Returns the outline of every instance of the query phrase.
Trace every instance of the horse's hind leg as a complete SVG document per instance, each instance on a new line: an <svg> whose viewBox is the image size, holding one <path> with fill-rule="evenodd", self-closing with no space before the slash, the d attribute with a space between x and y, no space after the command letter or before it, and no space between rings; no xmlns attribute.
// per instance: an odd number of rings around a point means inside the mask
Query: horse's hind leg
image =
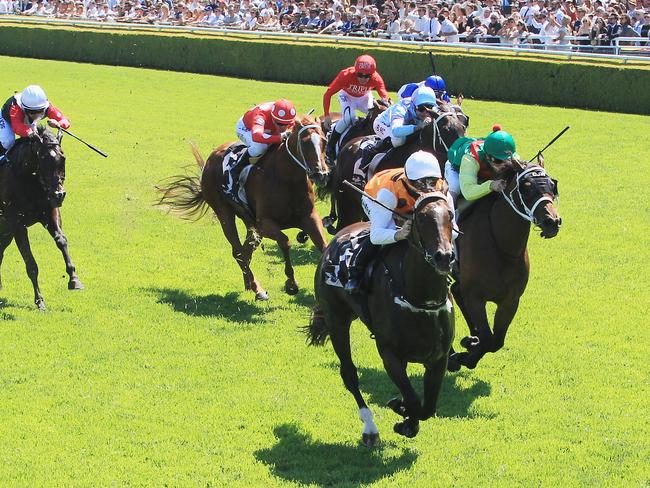
<svg viewBox="0 0 650 488"><path fill-rule="evenodd" d="M485 354L493 349L494 337L490 328L487 316L486 307L486 302L479 299L468 299L468 297L464 297L464 308L462 309L468 323L472 336L478 337L478 345L471 337L462 339L460 344L467 348L467 352L457 353L454 354L454 359L470 369L474 369L479 361Z"/></svg>
<svg viewBox="0 0 650 488"><path fill-rule="evenodd" d="M330 197L330 214L322 219L322 224L327 230L329 234L334 235L336 231L334 224L337 221L336 202L335 196L332 194Z"/></svg>
<svg viewBox="0 0 650 488"><path fill-rule="evenodd" d="M334 349L340 361L340 374L347 389L354 397L359 409L359 416L364 425L362 436L362 443L367 447L372 447L378 445L380 441L379 433L371 411L364 400L359 388L359 382L357 369L352 360L350 345L350 336L349 331L352 318L348 316L344 317L339 316L333 317L331 313L327 318L327 321L330 325L330 339Z"/></svg>
<svg viewBox="0 0 650 488"><path fill-rule="evenodd" d="M76 273L76 269L70 257L68 249L68 241L62 229L61 213L58 208L52 211L50 219L44 225L54 240L64 259L66 267L66 271L69 277L68 289L73 290L79 290L84 288Z"/></svg>
<svg viewBox="0 0 650 488"><path fill-rule="evenodd" d="M302 222L302 229L307 233L318 250L322 253L327 244L325 233L321 220L315 208L314 208L309 216Z"/></svg>
<svg viewBox="0 0 650 488"><path fill-rule="evenodd" d="M243 245L242 260L242 264L248 271L250 273L249 278L249 284L246 283L246 275L244 271L246 289L252 289L256 294L256 300L268 300L268 294L262 288L250 269L250 264L252 259L252 255L261 242L261 238L254 228L249 227L247 230L247 234Z"/></svg>
<svg viewBox="0 0 650 488"><path fill-rule="evenodd" d="M284 234L279 226L274 222L269 219L261 219L258 223L258 229L263 236L275 240L278 244L283 254L285 265L284 271L287 278L285 284L285 291L290 295L294 295L298 293L298 286L295 280L294 271L291 262L290 251L291 245L288 237Z"/></svg>
<svg viewBox="0 0 650 488"><path fill-rule="evenodd" d="M3 260L4 254L5 249L7 248L13 239L13 235L11 234L3 234L5 235L0 235L0 267L1 265ZM2 288L2 284L1 275L0 278L0 291Z"/></svg>
<svg viewBox="0 0 650 488"><path fill-rule="evenodd" d="M38 266L32 253L30 246L26 227L19 227L16 231L14 238L25 263L28 276L32 283L34 291L34 301L37 307L41 310L45 310L45 304L38 285Z"/></svg>
<svg viewBox="0 0 650 488"><path fill-rule="evenodd" d="M407 362L401 359L389 348L377 343L377 347L386 371L393 382L401 392L403 400L401 401L393 399L389 403L389 407L405 418L402 422L399 422L394 425L394 431L399 434L410 438L415 437L419 430L419 421L421 414L421 405L420 400L409 379L407 373Z"/></svg>
<svg viewBox="0 0 650 488"><path fill-rule="evenodd" d="M519 296L512 299L498 304L495 314L494 321L494 337L493 346L489 352L495 352L502 348L504 344L506 334L509 326L514 318L518 308L519 300Z"/></svg>

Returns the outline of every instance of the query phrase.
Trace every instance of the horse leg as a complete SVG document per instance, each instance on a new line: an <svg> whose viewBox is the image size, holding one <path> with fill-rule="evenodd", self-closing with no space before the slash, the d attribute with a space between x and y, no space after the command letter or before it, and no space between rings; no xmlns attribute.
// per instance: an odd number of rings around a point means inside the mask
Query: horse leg
<svg viewBox="0 0 650 488"><path fill-rule="evenodd" d="M329 215L322 219L322 224L327 230L329 234L333 235L337 232L334 224L337 220L336 205L336 201L334 195L330 195L330 211Z"/></svg>
<svg viewBox="0 0 650 488"><path fill-rule="evenodd" d="M467 337L461 340L461 344L468 349L467 352L459 353L454 353L454 358L461 364L471 369L474 369L479 360L488 352L492 350L494 341L494 337L490 328L487 316L486 307L486 302L479 299L469 300L465 297L465 314L471 332L474 337Z"/></svg>
<svg viewBox="0 0 650 488"><path fill-rule="evenodd" d="M496 310L494 320L494 337L493 346L490 352L495 352L502 348L504 344L506 334L509 326L514 318L518 308L519 301L519 297L514 297L513 299L505 302L499 303Z"/></svg>
<svg viewBox="0 0 650 488"><path fill-rule="evenodd" d="M419 430L419 422L421 407L420 399L411 384L407 374L407 362L397 357L392 350L377 343L377 348L382 359L386 371L393 382L398 388L402 395L402 400L394 399L389 402L388 406L397 413L405 417L403 421L399 422L394 425L394 431L399 434L410 438L415 437Z"/></svg>
<svg viewBox="0 0 650 488"><path fill-rule="evenodd" d="M60 210L57 208L52 211L49 221L48 219L44 225L54 240L64 259L66 267L66 271L69 277L68 286L68 290L80 290L84 288L76 273L76 269L70 257L68 250L68 241L62 229L61 215Z"/></svg>
<svg viewBox="0 0 650 488"><path fill-rule="evenodd" d="M38 266L31 250L27 230L27 228L21 226L16 229L15 240L26 266L27 273L32 283L34 291L34 301L37 307L41 310L45 310L45 304L38 285Z"/></svg>
<svg viewBox="0 0 650 488"><path fill-rule="evenodd" d="M275 240L278 244L283 254L285 265L285 274L287 278L285 284L285 290L287 294L294 295L298 293L298 286L295 280L293 266L292 268L290 253L291 244L287 236L282 231L278 225L269 219L263 219L258 222L258 229L262 235L271 239Z"/></svg>
<svg viewBox="0 0 650 488"><path fill-rule="evenodd" d="M467 312L464 299L459 282L455 282L450 289L453 295L455 302L460 310L470 330L473 330L471 325L471 318ZM448 371L452 372L456 372L460 370L461 364L458 360L458 353L454 350L452 345L449 353L448 362ZM469 336L461 340L461 345L469 350L478 346L478 339L474 336Z"/></svg>
<svg viewBox="0 0 650 488"><path fill-rule="evenodd" d="M365 424L362 433L362 443L367 447L374 447L380 443L380 436L371 411L364 400L359 388L359 382L357 369L352 360L350 345L350 337L349 332L351 321L351 317L340 317L332 318L331 316L326 319L331 324L330 331L330 339L335 352L339 358L340 364L340 374L346 388L353 396L359 408L359 418Z"/></svg>
<svg viewBox="0 0 650 488"><path fill-rule="evenodd" d="M311 214L303 221L301 228L307 233L318 250L322 253L327 244L324 227L315 208L313 209Z"/></svg>
<svg viewBox="0 0 650 488"><path fill-rule="evenodd" d="M424 400L419 419L423 421L431 417L435 414L438 397L440 392L444 375L447 368L447 358L446 356L441 359L425 366L425 372L423 381L424 389Z"/></svg>
<svg viewBox="0 0 650 488"><path fill-rule="evenodd" d="M0 235L0 266L1 266L3 259L5 250L13 240L13 235L11 234L3 234L5 235ZM2 284L1 275L0 278L0 291L2 288Z"/></svg>

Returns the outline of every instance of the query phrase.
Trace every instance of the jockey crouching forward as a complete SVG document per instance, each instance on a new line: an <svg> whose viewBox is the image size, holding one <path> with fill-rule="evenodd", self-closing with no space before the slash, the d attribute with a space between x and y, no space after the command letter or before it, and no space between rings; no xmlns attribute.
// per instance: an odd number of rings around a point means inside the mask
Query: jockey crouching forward
<svg viewBox="0 0 650 488"><path fill-rule="evenodd" d="M391 244L407 238L410 232L412 224L411 220L406 220L400 229L396 225L394 212L405 217L412 213L417 198L423 193L434 191L437 182L441 177L440 166L435 156L425 151L417 151L408 158L403 168L389 169L378 173L368 182L365 188L366 193L376 199L379 204L366 196L362 197L362 206L370 222L370 244L365 243L359 247L351 260L349 271L349 277L344 289L352 293L359 291L360 286L367 263L374 253L374 246ZM449 206L453 214L453 201L448 194Z"/></svg>
<svg viewBox="0 0 650 488"><path fill-rule="evenodd" d="M466 138L465 142L459 141L459 146L450 148L449 160L445 166L445 178L449 186L449 190L455 200L460 193L468 201L477 200L491 192L500 192L504 190L507 184L506 180L495 178L512 159L519 159L513 137L508 133L502 130L499 125L495 125L492 132L483 140L474 140Z"/></svg>
<svg viewBox="0 0 650 488"><path fill-rule="evenodd" d="M329 86L323 97L323 107L325 116L329 115L330 109L331 97L338 92L338 96L341 108L342 118L334 125L329 138L326 150L326 155L332 165L336 159L336 146L341 136L349 126L357 120L356 110L366 114L373 105L373 99L372 90L375 89L384 101L388 101L388 94L383 79L376 70L376 62L370 55L361 55L356 60L354 66L342 69Z"/></svg>
<svg viewBox="0 0 650 488"><path fill-rule="evenodd" d="M71 126L67 119L57 108L50 104L44 91L40 86L30 85L20 93L9 98L2 107L0 121L0 164L5 161L7 152L15 144L16 136L23 137L38 137L37 128L38 122L44 118L49 118L48 123L51 127L67 129Z"/></svg>
<svg viewBox="0 0 650 488"><path fill-rule="evenodd" d="M437 104L435 93L429 88L423 87L414 91L411 98L405 98L382 113L375 121L373 127L376 134L380 137L381 141L366 152L362 166L370 162L376 154L387 151L392 147L398 147L404 145L408 136L419 130L432 121L432 114Z"/></svg>

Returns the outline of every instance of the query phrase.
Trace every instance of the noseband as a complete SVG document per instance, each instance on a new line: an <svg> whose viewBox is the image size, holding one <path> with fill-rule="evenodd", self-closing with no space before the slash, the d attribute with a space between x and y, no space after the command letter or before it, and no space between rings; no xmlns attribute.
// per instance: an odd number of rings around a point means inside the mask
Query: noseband
<svg viewBox="0 0 650 488"><path fill-rule="evenodd" d="M515 181L515 185L513 189L509 191L505 190L500 193L515 212L522 218L538 226L537 218L535 218L534 213L538 206L544 202L554 203L555 199L543 194L530 205L527 205L521 193L520 183L527 179L541 179L550 180L549 176L541 166L533 165L518 173ZM557 196L553 186L551 184L551 191ZM516 196L519 204L516 203L514 196Z"/></svg>
<svg viewBox="0 0 650 488"><path fill-rule="evenodd" d="M303 151L302 144L302 134L306 131L310 129L316 129L321 128L316 124L309 124L301 127L297 135L297 145L299 154L299 158L294 155L291 151L288 144L289 138L285 139L284 143L286 151L297 165L303 169L308 176L314 175L314 170L310 169L308 165ZM320 161L320 152L319 154L319 163Z"/></svg>

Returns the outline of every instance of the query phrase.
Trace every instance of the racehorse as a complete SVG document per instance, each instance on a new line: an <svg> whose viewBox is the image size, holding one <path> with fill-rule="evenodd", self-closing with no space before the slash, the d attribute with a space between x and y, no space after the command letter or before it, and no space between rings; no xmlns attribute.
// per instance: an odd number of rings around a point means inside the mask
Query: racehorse
<svg viewBox="0 0 650 488"><path fill-rule="evenodd" d="M446 196L447 184L440 178L433 192L421 194L414 206L414 221L410 235L405 241L381 248L369 281L368 293L351 295L343 289L325 283L324 268L328 262L338 262L341 244L368 229L369 224L360 222L347 227L337 234L324 253L315 273L315 291L316 301L311 322L307 329L308 340L311 345L323 345L329 336L340 363L340 373L346 387L353 395L359 408L359 415L364 424L362 442L369 447L379 443L379 434L371 412L360 393L357 371L351 357L350 342L350 326L353 319L360 318L372 333L387 373L403 396L389 401L389 407L405 419L393 426L396 433L412 438L419 432L419 422L427 419L434 415L443 377L447 367L447 360L454 334L454 313L447 283L453 258L452 247L452 226ZM423 404L409 381L406 369L409 361L425 365Z"/></svg>
<svg viewBox="0 0 650 488"><path fill-rule="evenodd" d="M432 110L432 122L408 137L404 145L391 149L382 160L374 172L378 172L386 169L402 167L409 155L419 150L423 150L433 153L439 161L443 175L448 150L455 140L464 135L470 119L458 107L445 103L441 103L440 107ZM363 219L364 215L361 209L359 194L343 184L345 180L354 182L355 166L363 153L361 147L364 139L357 138L351 141L342 149L327 185L320 188L320 194L331 192L332 196L332 202L329 215L324 220L329 232L334 233L346 226ZM336 228L332 225L338 220Z"/></svg>
<svg viewBox="0 0 650 488"><path fill-rule="evenodd" d="M28 235L28 227L36 223L41 223L49 232L63 256L69 278L68 289L75 290L84 288L69 255L67 239L63 232L60 207L62 206L66 193L63 186L65 178L65 156L60 146L61 140L61 132L58 137L44 127L38 127L35 138L30 139L24 138L17 141L7 155L7 162L0 167L0 263L1 265L5 250L11 242L15 240L26 266L27 273L33 285L35 305L41 310L45 310L45 303L38 284L38 266L31 250Z"/></svg>
<svg viewBox="0 0 650 488"><path fill-rule="evenodd" d="M459 254L459 277L450 289L469 327L471 335L460 341L467 352L451 353L448 368L453 371L460 369L461 365L473 369L481 358L488 352L497 352L503 345L508 328L516 313L520 298L524 293L529 275L529 263L527 245L531 223L540 227L542 238L552 238L558 234L561 224L561 219L554 204L557 194L557 181L550 178L543 168L543 160L540 156L537 164L516 161L502 173L509 183L502 195L492 194L482 198L460 217L459 227L462 232L456 242ZM494 333L490 328L486 310L487 301L497 305L493 323Z"/></svg>
<svg viewBox="0 0 650 488"><path fill-rule="evenodd" d="M322 251L326 244L325 233L319 216L315 208L315 199L311 180L318 184L325 181L329 172L324 160L324 137L320 127L311 117L305 116L296 122L288 139L282 144L270 147L261 160L252 167L245 185L246 198L253 215L236 206L226 196L223 190L224 176L222 168L223 158L234 143L225 143L214 150L205 162L194 145L192 150L201 172L200 176L173 176L170 183L159 189L162 195L158 204L180 212L184 216L201 218L207 211L207 205L213 209L232 248L232 254L242 271L245 289L254 291L257 300L268 300L268 295L250 270L251 256L264 237L276 240L284 256L286 281L284 290L292 296L298 292L290 257L290 240L281 230L291 228L300 228L310 237L317 248ZM236 226L236 215L243 221L248 233L242 246Z"/></svg>

